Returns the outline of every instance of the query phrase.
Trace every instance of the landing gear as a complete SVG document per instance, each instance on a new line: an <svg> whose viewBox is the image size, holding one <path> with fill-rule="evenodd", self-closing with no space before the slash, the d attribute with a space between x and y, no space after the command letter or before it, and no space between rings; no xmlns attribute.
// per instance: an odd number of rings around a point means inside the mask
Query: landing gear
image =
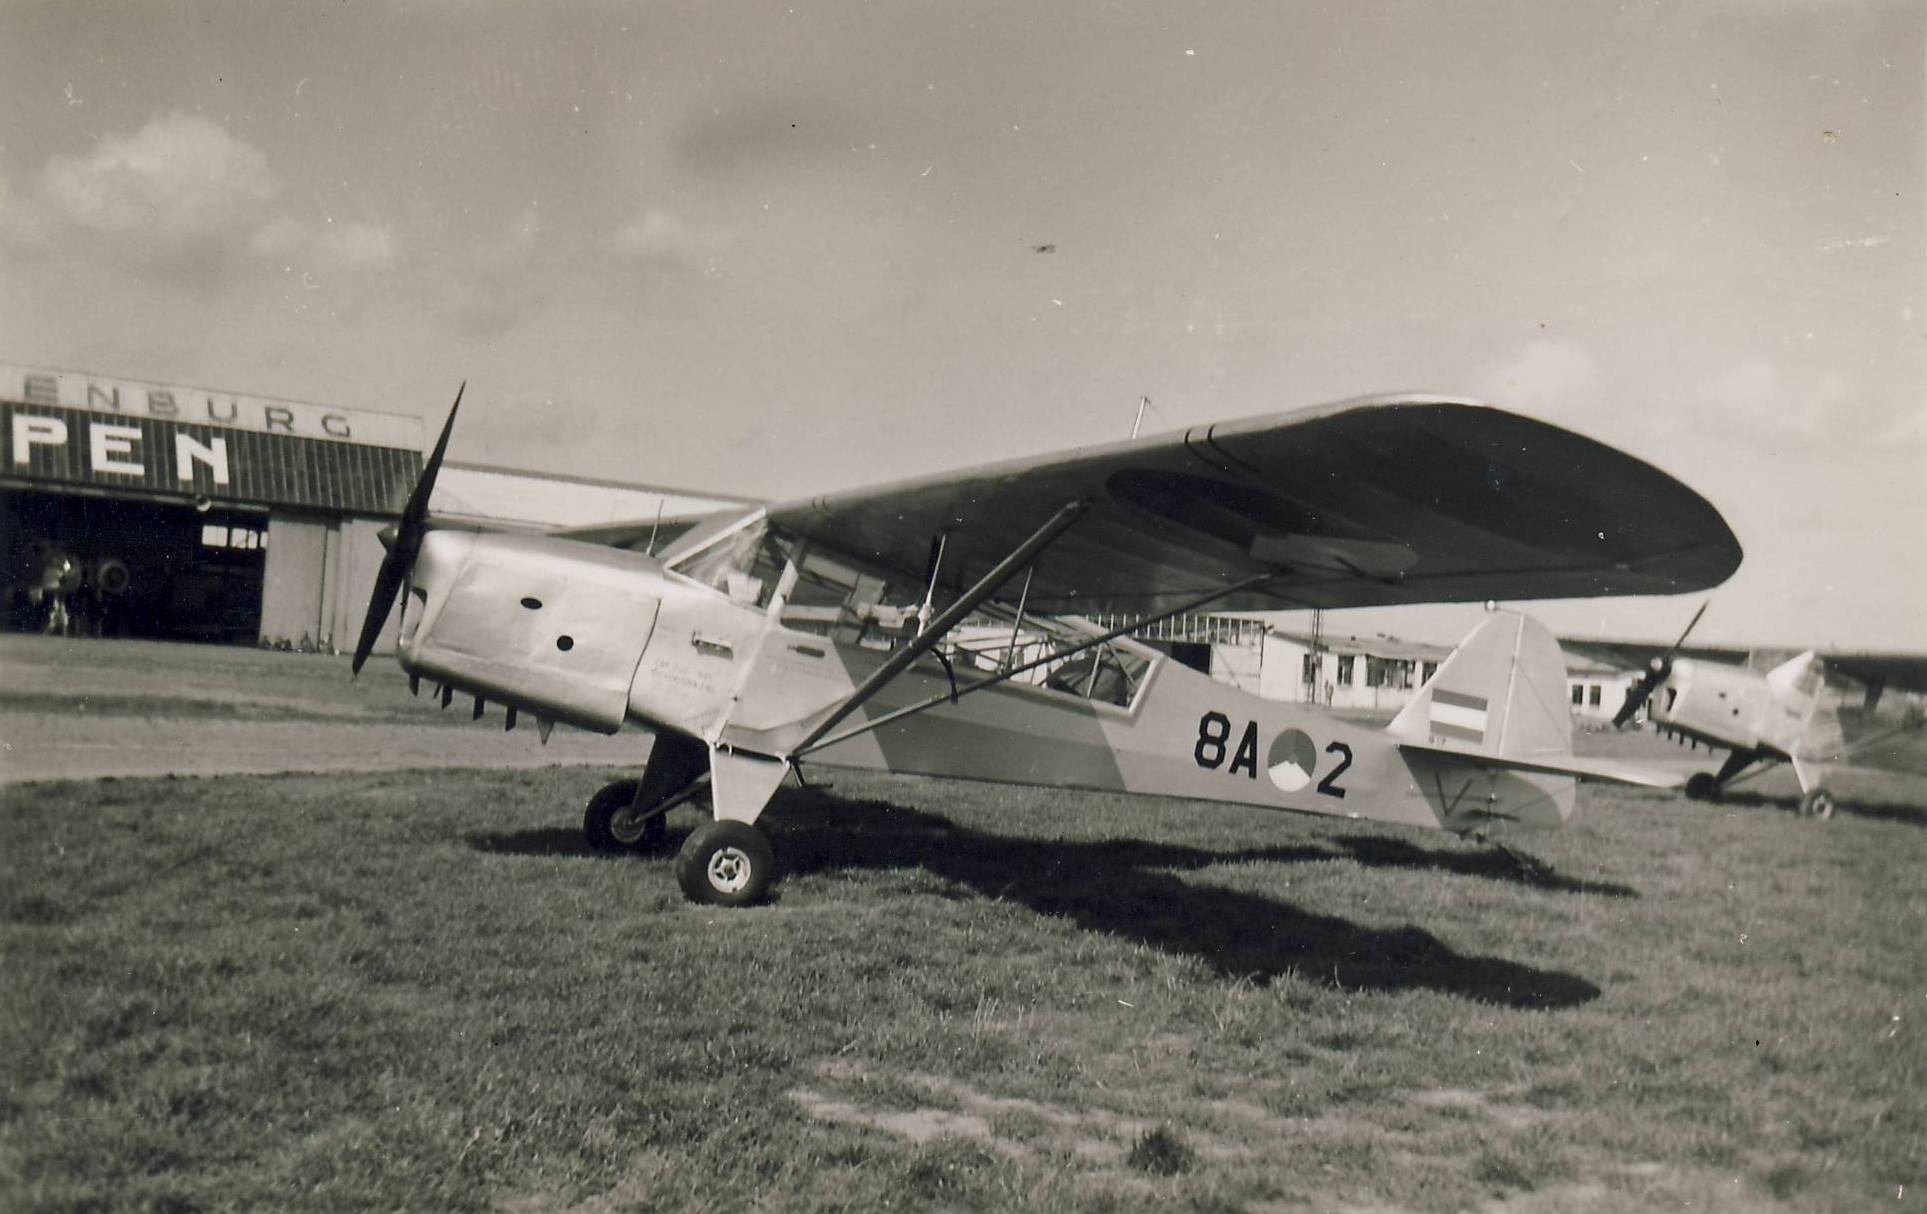
<svg viewBox="0 0 1927 1214"><path fill-rule="evenodd" d="M1830 820L1834 813L1836 804L1833 794L1825 788L1815 788L1803 794L1799 808L1800 816L1824 821Z"/></svg>
<svg viewBox="0 0 1927 1214"><path fill-rule="evenodd" d="M1689 800L1714 802L1719 800L1721 793L1721 781L1715 775L1705 772L1692 774L1685 786L1685 793Z"/></svg>
<svg viewBox="0 0 1927 1214"><path fill-rule="evenodd" d="M618 780L605 786L592 797L586 809L583 828L586 841L595 850L609 852L625 850L651 851L660 847L666 839L667 816L660 812L649 813L637 804L638 780Z"/></svg>
<svg viewBox="0 0 1927 1214"><path fill-rule="evenodd" d="M589 801L584 818L584 836L590 847L600 851L655 850L666 841L666 811L690 796L709 769L707 751L701 742L666 732L657 736L641 780L618 780L604 787Z"/></svg>
<svg viewBox="0 0 1927 1214"><path fill-rule="evenodd" d="M676 859L677 879L686 897L694 903L735 907L752 904L765 897L774 874L774 857L767 839L755 826L720 818L702 825L687 838Z"/></svg>

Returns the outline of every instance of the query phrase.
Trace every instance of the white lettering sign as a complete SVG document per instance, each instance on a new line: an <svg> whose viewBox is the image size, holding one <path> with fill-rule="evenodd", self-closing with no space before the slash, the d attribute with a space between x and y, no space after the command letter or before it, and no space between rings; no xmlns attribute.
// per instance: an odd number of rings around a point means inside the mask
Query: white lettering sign
<svg viewBox="0 0 1927 1214"><path fill-rule="evenodd" d="M26 466L31 463L31 448L35 445L64 446L68 439L68 431L64 422L58 419L17 414L13 419L12 435L13 461L16 465Z"/></svg>
<svg viewBox="0 0 1927 1214"><path fill-rule="evenodd" d="M336 442L419 451L422 444L422 423L418 418L363 410L349 410L302 402L272 400L173 386L150 385L66 372L36 370L0 365L0 399L41 407L149 417Z"/></svg>
<svg viewBox="0 0 1927 1214"><path fill-rule="evenodd" d="M117 458L133 454L134 445L141 437L140 429L133 427L96 423L89 426L90 462L95 471L143 476L146 470L143 464Z"/></svg>
<svg viewBox="0 0 1927 1214"><path fill-rule="evenodd" d="M215 485L226 485L230 483L226 438L213 437L208 444L203 444L188 434L177 433L175 439L177 478L184 482L192 482L194 478L194 463L199 462L205 464L212 474Z"/></svg>

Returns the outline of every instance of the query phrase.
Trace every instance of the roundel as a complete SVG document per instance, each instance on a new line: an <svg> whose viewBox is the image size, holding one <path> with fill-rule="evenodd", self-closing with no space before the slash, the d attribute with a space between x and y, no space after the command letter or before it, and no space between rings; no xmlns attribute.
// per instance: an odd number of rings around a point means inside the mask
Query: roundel
<svg viewBox="0 0 1927 1214"><path fill-rule="evenodd" d="M1271 743L1267 756L1267 769L1271 780L1281 791L1294 792L1304 788L1312 781L1316 762L1316 750L1312 739L1303 732L1295 729L1282 732Z"/></svg>

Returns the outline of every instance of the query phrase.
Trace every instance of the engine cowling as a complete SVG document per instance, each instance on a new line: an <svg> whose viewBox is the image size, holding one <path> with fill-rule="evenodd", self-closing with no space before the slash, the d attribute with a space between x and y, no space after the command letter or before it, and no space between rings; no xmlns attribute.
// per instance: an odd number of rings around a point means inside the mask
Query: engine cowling
<svg viewBox="0 0 1927 1214"><path fill-rule="evenodd" d="M541 537L439 530L427 533L413 567L398 653L404 669L470 693L599 733L616 733L626 717L631 682L653 629L665 589L660 564L641 554L581 542Z"/></svg>

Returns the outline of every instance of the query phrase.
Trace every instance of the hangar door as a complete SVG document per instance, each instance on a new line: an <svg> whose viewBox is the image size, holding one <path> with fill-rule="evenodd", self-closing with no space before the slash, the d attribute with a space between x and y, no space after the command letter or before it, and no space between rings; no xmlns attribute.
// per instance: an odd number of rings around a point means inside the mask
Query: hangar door
<svg viewBox="0 0 1927 1214"><path fill-rule="evenodd" d="M353 648L383 554L377 535L381 524L379 520L330 518L276 512L270 516L267 566L264 580L260 634L263 645L301 650L346 652ZM376 653L393 652L399 615L392 613L376 646Z"/></svg>

